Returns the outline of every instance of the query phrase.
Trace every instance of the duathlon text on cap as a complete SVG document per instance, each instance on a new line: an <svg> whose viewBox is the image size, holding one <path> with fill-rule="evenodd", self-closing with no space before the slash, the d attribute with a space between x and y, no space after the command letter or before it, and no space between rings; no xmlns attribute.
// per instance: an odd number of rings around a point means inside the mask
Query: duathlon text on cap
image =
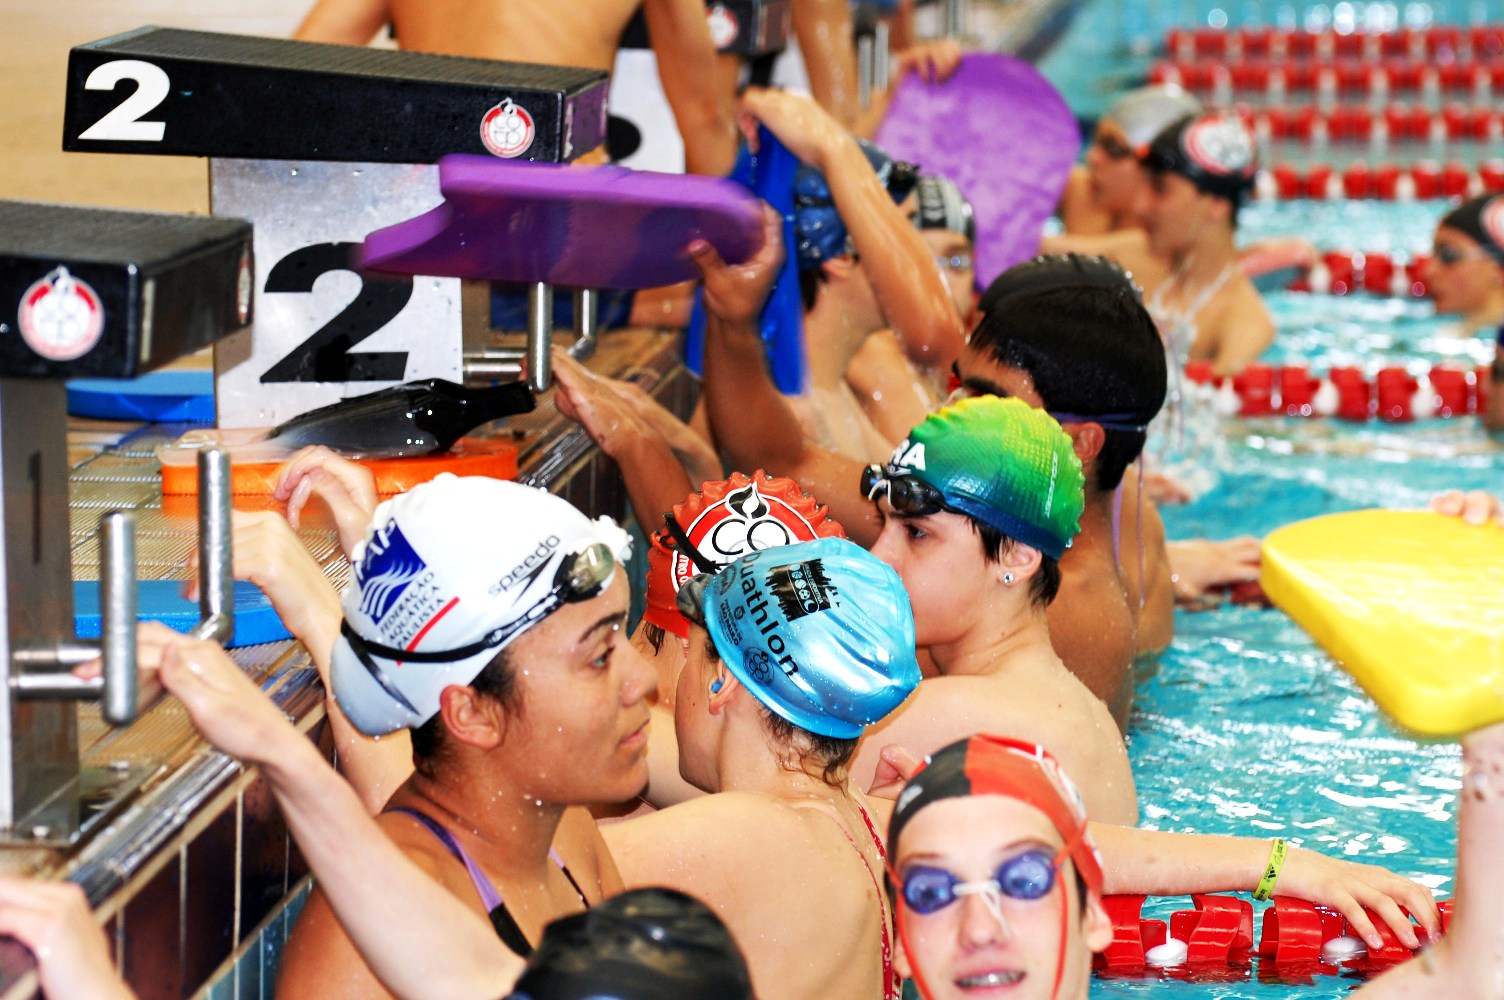
<svg viewBox="0 0 1504 1000"><path fill-rule="evenodd" d="M1142 159L1145 168L1156 173L1175 173L1188 179L1199 191L1240 203L1253 188L1258 168L1255 139L1247 127L1236 115L1206 114L1186 118L1165 128L1150 144Z"/></svg>
<svg viewBox="0 0 1504 1000"><path fill-rule="evenodd" d="M883 718L911 694L921 677L915 654L915 628L907 593L895 572L868 551L843 538L826 538L760 551L731 562L703 586L687 585L684 593L698 596L706 627L720 657L734 676L770 711L814 734L844 739L858 738L865 727Z"/></svg>
<svg viewBox="0 0 1504 1000"><path fill-rule="evenodd" d="M671 515L697 551L713 564L724 565L747 553L822 537L846 537L841 525L828 517L828 509L800 490L794 480L769 477L759 469L751 478L735 472L728 479L707 483L672 510ZM684 552L667 529L661 528L651 535L648 561L645 621L681 637L688 636L688 623L676 606L676 595L682 584L701 571L691 553Z"/></svg>
<svg viewBox="0 0 1504 1000"><path fill-rule="evenodd" d="M947 505L1058 561L1078 530L1084 503L1084 476L1070 438L1052 416L1017 399L983 396L956 401L931 415L898 445L885 469L889 477L913 476L939 491Z"/></svg>
<svg viewBox="0 0 1504 1000"><path fill-rule="evenodd" d="M603 543L619 562L630 554L630 537L607 517L592 521L566 501L541 489L484 477L457 477L445 473L379 505L365 539L353 552L351 581L343 596L344 623L357 639L395 649L432 653L467 647L508 626L520 623L555 590L560 565L594 545ZM334 647L331 666L333 697L357 729L373 736L423 724L439 710L439 695L446 686L468 684L502 647L532 626L534 620L500 642L452 662L403 662L352 646L352 638L343 634Z"/></svg>

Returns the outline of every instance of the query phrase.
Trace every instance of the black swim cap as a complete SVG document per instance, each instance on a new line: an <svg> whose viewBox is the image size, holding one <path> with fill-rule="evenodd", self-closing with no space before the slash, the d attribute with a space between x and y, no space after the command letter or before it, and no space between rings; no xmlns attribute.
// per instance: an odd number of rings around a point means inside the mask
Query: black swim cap
<svg viewBox="0 0 1504 1000"><path fill-rule="evenodd" d="M1438 224L1464 233L1476 241L1485 252L1497 263L1504 267L1504 195L1485 195L1464 202L1445 215Z"/></svg>
<svg viewBox="0 0 1504 1000"><path fill-rule="evenodd" d="M700 1000L711 997L733 1000L755 1000L746 963L725 925L704 903L673 889L650 888L625 892L585 912L556 920L549 925L509 1000Z"/></svg>
<svg viewBox="0 0 1504 1000"><path fill-rule="evenodd" d="M1019 294L1064 288L1088 287L1120 290L1139 302L1143 301L1141 291L1126 271L1115 262L1103 256L1074 253L1039 256L1009 268L996 278L981 295L978 306L980 313L988 313L1005 300Z"/></svg>
<svg viewBox="0 0 1504 1000"><path fill-rule="evenodd" d="M1156 136L1142 158L1143 166L1152 173L1172 172L1188 178L1201 193L1222 197L1239 206L1253 187L1258 169L1255 140L1245 124L1236 116L1220 114L1206 114L1198 116L1188 116L1167 127Z"/></svg>

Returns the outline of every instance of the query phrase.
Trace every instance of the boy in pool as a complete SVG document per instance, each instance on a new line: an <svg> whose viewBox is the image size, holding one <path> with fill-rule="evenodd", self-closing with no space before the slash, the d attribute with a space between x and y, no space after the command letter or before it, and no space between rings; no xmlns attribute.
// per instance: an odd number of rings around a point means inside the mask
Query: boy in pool
<svg viewBox="0 0 1504 1000"><path fill-rule="evenodd" d="M1113 531L1114 487L1143 444L1143 429L1164 400L1164 353L1132 285L1121 271L1092 259L1073 256L1023 264L1000 276L983 301L990 311L954 366L961 385L980 392L1020 392L1027 401L1074 411L1065 421L1091 490L1081 537L1061 559L1062 599L1049 605L1049 624L1067 666L1125 719L1130 665L1141 648L1160 648L1169 640L1170 600L1162 532L1151 510L1140 525L1137 500L1125 504L1118 541L1130 558L1116 558ZM882 528L875 507L858 488L862 463L828 452L802 436L798 423L766 373L755 320L780 250L774 233L770 245L745 264L727 269L708 246L695 250L706 279L706 301L713 318L707 333L705 396L719 444L733 467L760 468L791 477L828 505L853 539L871 546ZM1142 582L1126 575L1138 571L1140 543L1144 551ZM974 595L955 594L957 603L968 603ZM1071 337L1056 335L1067 322ZM1141 643L1137 618L1144 610ZM1015 313L1028 322L1008 320Z"/></svg>

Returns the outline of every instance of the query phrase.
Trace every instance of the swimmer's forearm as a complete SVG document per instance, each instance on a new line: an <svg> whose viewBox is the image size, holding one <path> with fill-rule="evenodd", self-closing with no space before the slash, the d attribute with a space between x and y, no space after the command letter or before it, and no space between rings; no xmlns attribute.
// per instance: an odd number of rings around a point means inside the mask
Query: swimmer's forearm
<svg viewBox="0 0 1504 1000"><path fill-rule="evenodd" d="M1270 841L1250 838L1161 832L1096 822L1089 825L1102 855L1104 866L1104 894L1180 895L1194 892L1251 891L1258 882L1269 853Z"/></svg>
<svg viewBox="0 0 1504 1000"><path fill-rule="evenodd" d="M767 369L762 341L756 322L726 322L712 315L707 323L704 365L704 395L715 439L733 469L749 473L761 467L774 475L792 475L805 450L803 431L791 405L778 390Z"/></svg>
<svg viewBox="0 0 1504 1000"><path fill-rule="evenodd" d="M350 787L329 768L311 743L288 730L289 738L273 740L257 762L270 783L295 838L340 921L373 971L394 994L414 1000L439 997L469 1000L506 995L522 968L522 961L502 946L489 924L425 874L382 833Z"/></svg>
<svg viewBox="0 0 1504 1000"><path fill-rule="evenodd" d="M832 195L883 312L904 343L905 350L913 360L930 368L944 367L960 356L965 330L930 248L915 226L903 214L879 180L858 145L848 140L827 151L824 167Z"/></svg>
<svg viewBox="0 0 1504 1000"><path fill-rule="evenodd" d="M658 62L658 69L663 91L669 103L685 147L686 170L690 173L715 176L728 175L734 163L739 139L734 112L734 81L728 81L718 67L716 51L710 33L703 3L698 0L646 0L643 10Z"/></svg>

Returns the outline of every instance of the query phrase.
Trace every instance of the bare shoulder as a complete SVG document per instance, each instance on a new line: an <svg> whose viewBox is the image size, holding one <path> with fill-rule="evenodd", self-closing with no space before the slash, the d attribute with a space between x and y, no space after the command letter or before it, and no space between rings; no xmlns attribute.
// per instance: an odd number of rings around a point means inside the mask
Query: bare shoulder
<svg viewBox="0 0 1504 1000"><path fill-rule="evenodd" d="M622 889L620 877L600 830L589 810L582 807L571 807L565 811L554 839L554 846L576 881L583 886L594 886L597 892L586 892L595 901L615 894Z"/></svg>
<svg viewBox="0 0 1504 1000"><path fill-rule="evenodd" d="M628 885L639 884L638 874L663 864L723 865L743 857L761 856L764 850L757 844L771 838L792 836L803 826L799 811L770 796L751 792L723 792L692 799L648 815L604 826L600 831ZM734 831L758 830L757 838L743 837Z"/></svg>

